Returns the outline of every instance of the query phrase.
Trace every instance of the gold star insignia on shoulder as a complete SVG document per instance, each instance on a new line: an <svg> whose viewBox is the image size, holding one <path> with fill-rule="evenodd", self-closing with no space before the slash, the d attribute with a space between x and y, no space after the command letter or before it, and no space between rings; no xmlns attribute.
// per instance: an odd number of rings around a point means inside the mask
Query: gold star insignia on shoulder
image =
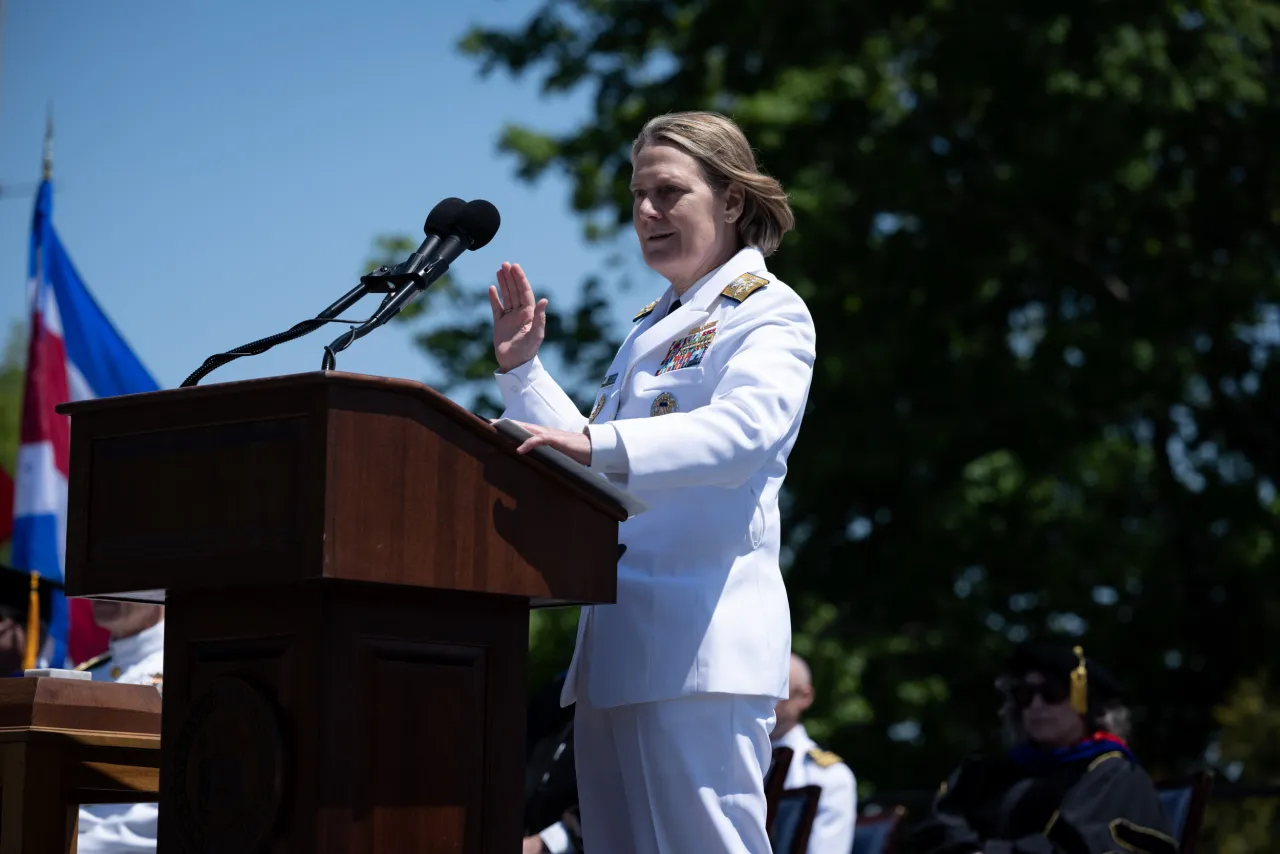
<svg viewBox="0 0 1280 854"><path fill-rule="evenodd" d="M638 313L633 317L633 322L639 321L654 311L658 304L659 300L655 300L646 306Z"/></svg>
<svg viewBox="0 0 1280 854"><path fill-rule="evenodd" d="M722 294L738 303L742 302L754 293L769 284L768 280L750 273L743 273L723 289Z"/></svg>
<svg viewBox="0 0 1280 854"><path fill-rule="evenodd" d="M111 657L110 653L104 653L93 657L75 666L73 670L80 671L88 671L100 665L108 662Z"/></svg>
<svg viewBox="0 0 1280 854"><path fill-rule="evenodd" d="M824 768L829 767L842 762L841 757L834 753L815 747L808 750L808 755L815 763Z"/></svg>

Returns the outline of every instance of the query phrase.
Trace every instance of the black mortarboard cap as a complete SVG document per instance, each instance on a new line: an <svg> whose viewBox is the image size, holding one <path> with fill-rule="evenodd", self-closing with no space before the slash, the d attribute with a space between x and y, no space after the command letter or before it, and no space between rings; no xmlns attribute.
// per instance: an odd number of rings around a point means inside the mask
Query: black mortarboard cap
<svg viewBox="0 0 1280 854"><path fill-rule="evenodd" d="M1082 678L1087 688L1087 700L1090 705L1104 704L1121 697L1124 693L1124 687L1099 661L1084 654L1082 645L1075 646L1049 641L1029 641L1021 644L1015 649L1008 665L1008 674L1015 678L1020 678L1033 671L1038 672L1048 678L1062 679L1070 684Z"/></svg>
<svg viewBox="0 0 1280 854"><path fill-rule="evenodd" d="M31 573L0 563L0 609L16 620L24 621L28 618L31 588ZM53 592L63 588L60 583L40 577L38 583L40 622L47 624L51 617Z"/></svg>

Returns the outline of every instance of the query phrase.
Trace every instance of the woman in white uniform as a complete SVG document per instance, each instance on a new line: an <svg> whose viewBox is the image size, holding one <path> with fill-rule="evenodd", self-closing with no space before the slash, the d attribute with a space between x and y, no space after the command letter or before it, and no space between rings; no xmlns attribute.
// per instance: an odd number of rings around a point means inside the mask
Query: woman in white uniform
<svg viewBox="0 0 1280 854"><path fill-rule="evenodd" d="M651 509L620 526L617 604L584 608L561 702L576 703L575 749L585 850L613 854L768 853L763 776L769 762L775 703L788 695L790 612L780 569L778 495L806 404L816 352L813 318L798 295L769 272L764 262L795 222L780 184L758 171L750 145L735 123L712 112L663 115L648 122L632 147L633 222L646 263L670 282L664 294L642 309L602 381L590 414L582 414L539 362L547 301L537 299L519 265L503 264L490 295L504 414L535 433L520 451L546 444L629 489Z"/></svg>

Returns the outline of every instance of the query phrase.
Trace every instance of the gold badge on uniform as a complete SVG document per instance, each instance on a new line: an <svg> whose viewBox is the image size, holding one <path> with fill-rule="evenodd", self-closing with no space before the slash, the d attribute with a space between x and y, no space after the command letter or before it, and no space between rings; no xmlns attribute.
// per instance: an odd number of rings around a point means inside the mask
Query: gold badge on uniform
<svg viewBox="0 0 1280 854"><path fill-rule="evenodd" d="M111 668L110 673L112 679L117 679L122 675L122 670L119 666L115 666Z"/></svg>
<svg viewBox="0 0 1280 854"><path fill-rule="evenodd" d="M678 403L674 395L668 392L662 392L653 401L650 412L651 416L657 416L679 412Z"/></svg>
<svg viewBox="0 0 1280 854"><path fill-rule="evenodd" d="M589 423L594 423L595 420L601 412L606 401L607 395L601 392L589 416Z"/></svg>

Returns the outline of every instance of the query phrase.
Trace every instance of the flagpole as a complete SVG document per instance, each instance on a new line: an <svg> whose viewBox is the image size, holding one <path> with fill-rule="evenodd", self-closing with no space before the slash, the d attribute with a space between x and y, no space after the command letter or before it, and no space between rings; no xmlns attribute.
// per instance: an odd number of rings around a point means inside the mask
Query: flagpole
<svg viewBox="0 0 1280 854"><path fill-rule="evenodd" d="M53 141L54 129L52 100L47 105L46 129L42 159L42 181L49 181L52 175L53 153ZM4 0L0 0L1 5Z"/></svg>
<svg viewBox="0 0 1280 854"><path fill-rule="evenodd" d="M0 0L0 95L2 95L3 89L3 45L4 41L3 37L4 33L4 0Z"/></svg>

